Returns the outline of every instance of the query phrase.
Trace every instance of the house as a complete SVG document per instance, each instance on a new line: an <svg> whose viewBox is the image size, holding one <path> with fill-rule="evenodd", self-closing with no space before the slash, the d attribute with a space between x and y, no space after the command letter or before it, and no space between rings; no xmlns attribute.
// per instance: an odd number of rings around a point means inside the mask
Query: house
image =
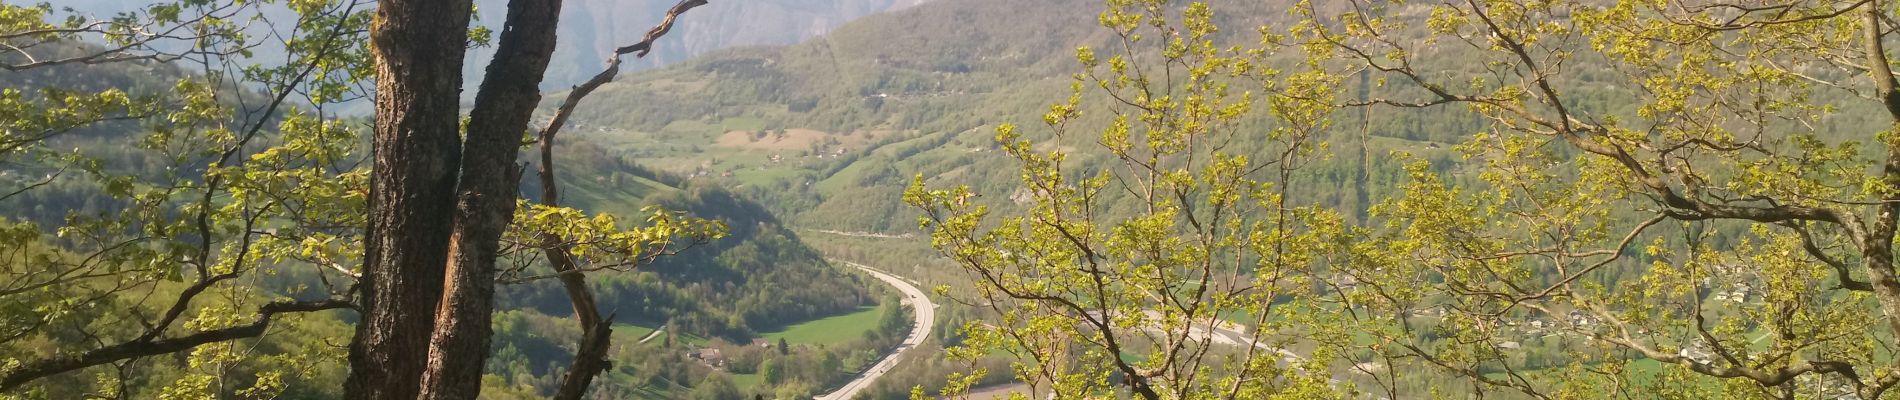
<svg viewBox="0 0 1900 400"><path fill-rule="evenodd" d="M725 357L719 349L715 348L702 348L689 351L688 357L715 368L723 368L725 364Z"/></svg>
<svg viewBox="0 0 1900 400"><path fill-rule="evenodd" d="M1589 327L1595 323L1596 319L1581 311L1573 310L1566 315L1572 326L1579 327Z"/></svg>

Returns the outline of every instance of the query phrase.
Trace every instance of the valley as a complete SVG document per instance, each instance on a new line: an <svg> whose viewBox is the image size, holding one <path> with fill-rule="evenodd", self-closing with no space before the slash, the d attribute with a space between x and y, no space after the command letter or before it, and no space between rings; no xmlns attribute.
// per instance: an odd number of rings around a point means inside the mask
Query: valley
<svg viewBox="0 0 1900 400"><path fill-rule="evenodd" d="M298 0L0 3L0 399L817 399L1052 398L1206 399L1603 398L1866 400L1892 397L1900 383L1900 240L1900 84L1893 80L1900 11L1887 1L1696 2L1580 1L1508 2L1053 0ZM607 57L625 71L584 85Z"/></svg>

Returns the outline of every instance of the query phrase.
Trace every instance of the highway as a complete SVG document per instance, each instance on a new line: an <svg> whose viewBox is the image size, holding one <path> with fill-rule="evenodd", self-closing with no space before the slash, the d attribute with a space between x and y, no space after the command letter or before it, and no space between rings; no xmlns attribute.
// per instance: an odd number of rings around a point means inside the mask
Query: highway
<svg viewBox="0 0 1900 400"><path fill-rule="evenodd" d="M903 303L911 306L915 320L910 334L892 352L854 379L833 392L817 396L817 400L848 400L894 368L899 362L905 351L923 343L934 327L936 306L925 292L912 283L901 278L867 266L840 260L830 260L838 263L858 268L896 288L904 295Z"/></svg>

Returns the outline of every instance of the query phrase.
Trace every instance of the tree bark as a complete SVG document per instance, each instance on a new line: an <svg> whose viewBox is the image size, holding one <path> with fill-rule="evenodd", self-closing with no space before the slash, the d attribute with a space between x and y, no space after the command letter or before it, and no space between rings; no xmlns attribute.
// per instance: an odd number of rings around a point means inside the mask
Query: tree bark
<svg viewBox="0 0 1900 400"><path fill-rule="evenodd" d="M369 32L376 62L375 128L373 134L373 156L365 262L360 285L362 318L350 350L351 373L345 384L345 398L357 400L410 400L418 397L435 320L433 314L440 299L450 238L460 147L458 135L461 71L472 5L469 0L384 0L380 4Z"/></svg>
<svg viewBox="0 0 1900 400"><path fill-rule="evenodd" d="M475 399L480 392L483 369L488 354L495 287L495 263L500 249L499 239L512 220L518 195L519 171L515 165L527 125L540 98L539 87L556 42L556 28L562 0L511 0L497 51L489 65L476 98L463 151L464 163L461 177L441 308L436 312L436 330L431 338L427 369L423 377L423 399Z"/></svg>
<svg viewBox="0 0 1900 400"><path fill-rule="evenodd" d="M1869 280L1890 332L1900 336L1900 278L1895 274L1893 243L1900 215L1900 195L1888 194L1883 199L1879 211L1862 244L1863 257L1867 260ZM1896 80L1882 42L1885 31L1882 27L1883 13L1881 2L1871 1L1863 5L1864 55L1867 59L1869 75L1875 85L1876 92L1896 127L1900 126L1900 85ZM1890 187L1900 187L1900 148L1890 148L1882 170L1882 180Z"/></svg>

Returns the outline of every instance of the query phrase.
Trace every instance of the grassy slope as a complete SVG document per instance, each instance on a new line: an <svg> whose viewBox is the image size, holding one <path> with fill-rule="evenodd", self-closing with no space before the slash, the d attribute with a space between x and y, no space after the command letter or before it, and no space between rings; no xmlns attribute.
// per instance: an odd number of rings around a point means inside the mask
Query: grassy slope
<svg viewBox="0 0 1900 400"><path fill-rule="evenodd" d="M761 332L761 336L774 342L783 339L792 344L828 345L842 342L859 337L875 328L884 305L879 307L865 307L853 312L791 325L775 331Z"/></svg>

